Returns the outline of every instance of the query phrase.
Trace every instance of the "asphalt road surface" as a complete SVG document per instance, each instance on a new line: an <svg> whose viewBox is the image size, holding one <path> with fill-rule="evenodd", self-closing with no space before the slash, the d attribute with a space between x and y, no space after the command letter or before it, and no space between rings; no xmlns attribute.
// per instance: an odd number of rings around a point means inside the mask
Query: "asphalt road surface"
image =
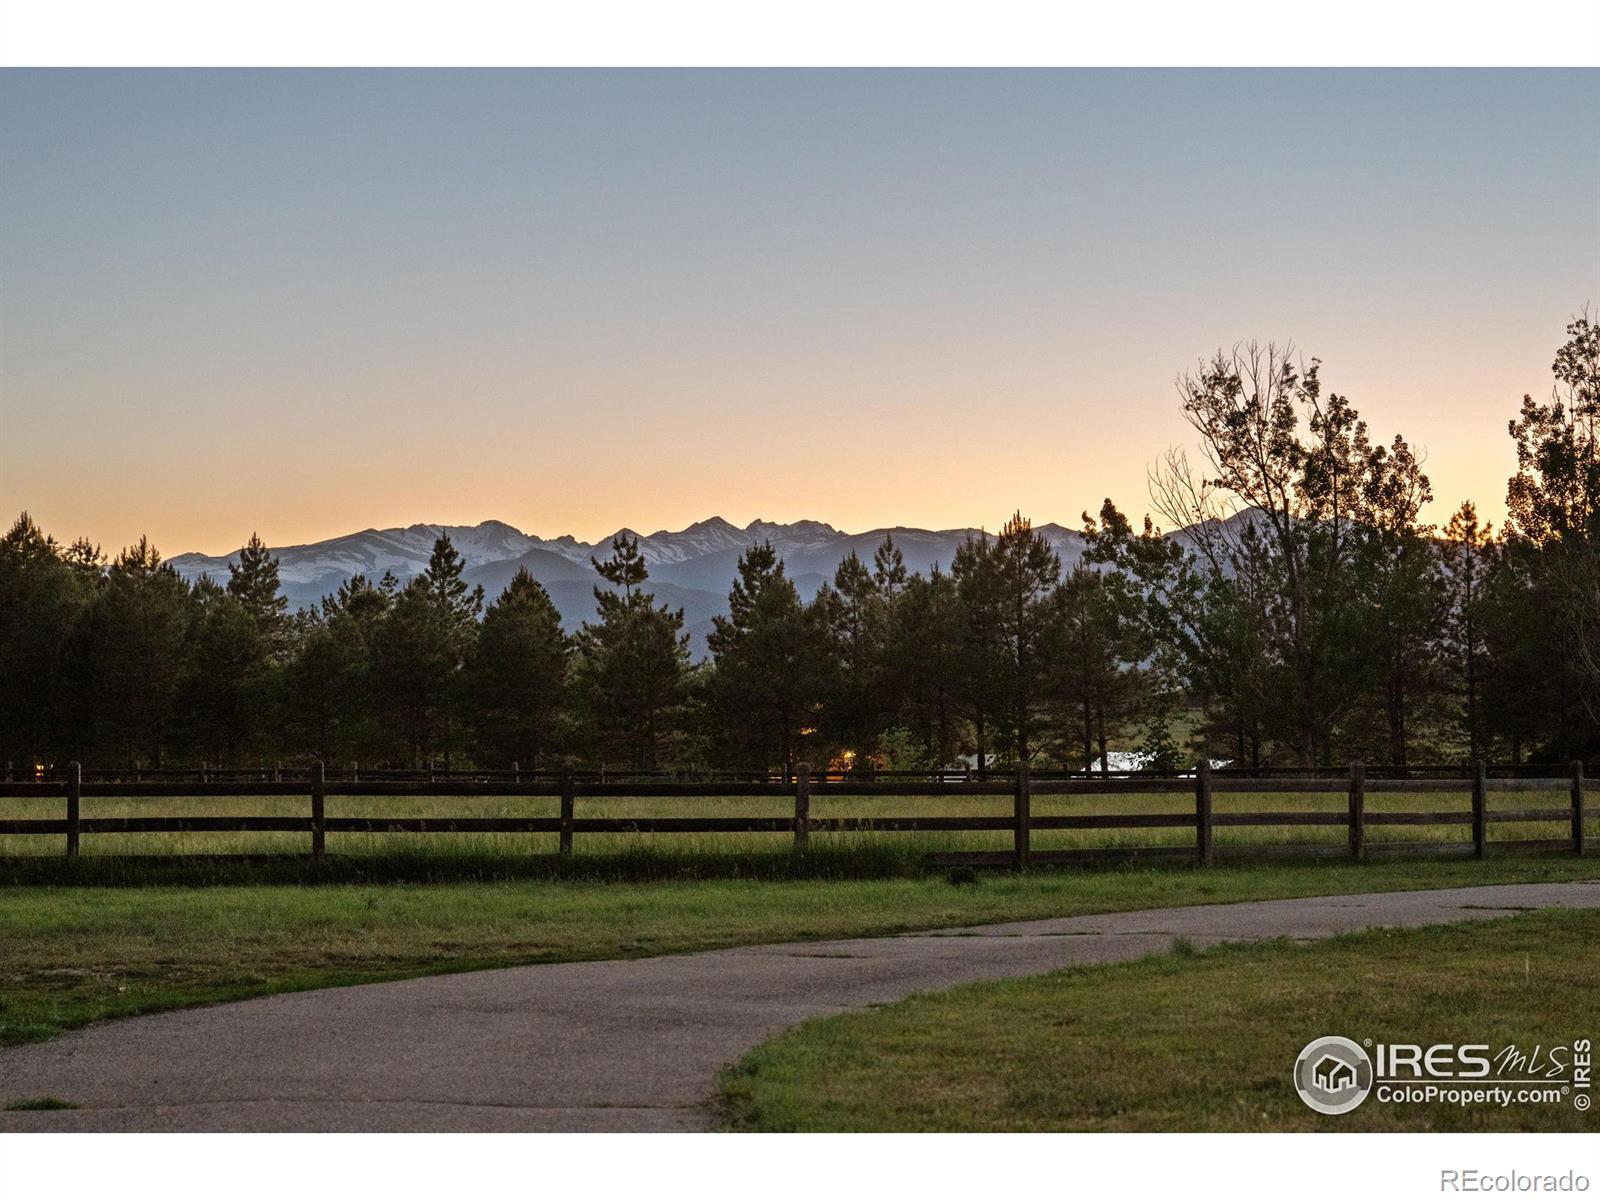
<svg viewBox="0 0 1600 1200"><path fill-rule="evenodd" d="M771 945L636 960L540 965L298 993L105 1023L44 1043L0 1051L0 1105L46 1095L79 1104L74 1111L0 1112L0 1130L233 1131L528 1130L701 1130L714 1125L715 1075L759 1042L795 1022L970 981L1037 974L1069 966L1131 960L1165 950L1178 935L1200 945L1280 937L1314 939L1351 931L1489 919L1544 906L1600 908L1600 882L1514 885L1250 902L1018 922L885 937Z"/></svg>

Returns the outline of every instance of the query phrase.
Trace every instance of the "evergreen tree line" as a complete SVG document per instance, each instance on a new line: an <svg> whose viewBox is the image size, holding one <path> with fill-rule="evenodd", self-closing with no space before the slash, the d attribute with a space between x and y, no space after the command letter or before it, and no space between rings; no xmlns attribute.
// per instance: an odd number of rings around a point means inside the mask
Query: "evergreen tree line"
<svg viewBox="0 0 1600 1200"><path fill-rule="evenodd" d="M1200 753L1246 765L1600 760L1600 329L1585 314L1569 324L1547 403L1525 397L1508 430L1518 455L1504 528L1492 531L1465 502L1441 530L1420 520L1433 490L1406 439L1376 440L1347 398L1323 388L1320 363L1301 364L1289 348L1250 345L1219 353L1179 379L1180 404L1197 437L1198 459L1171 451L1151 473L1152 514L1136 525L1109 500L1083 523L1088 552L1069 569L1019 513L995 535L970 535L946 569L910 573L890 537L866 563L854 554L805 602L769 543L747 549L704 663L692 663L682 612L656 602L636 539L619 535L599 570L595 617L569 636L546 590L524 570L492 604L464 582L462 557L444 536L415 580L352 578L312 611L289 613L273 557L254 535L224 581L185 583L144 538L110 560L84 539L62 547L24 513L0 542L0 757L19 764L77 759L98 765L249 764L316 757L334 763L545 768L567 758L646 770L698 765L765 768L808 762L909 769L967 761L1106 768L1108 750L1140 750L1154 767L1176 767Z"/></svg>

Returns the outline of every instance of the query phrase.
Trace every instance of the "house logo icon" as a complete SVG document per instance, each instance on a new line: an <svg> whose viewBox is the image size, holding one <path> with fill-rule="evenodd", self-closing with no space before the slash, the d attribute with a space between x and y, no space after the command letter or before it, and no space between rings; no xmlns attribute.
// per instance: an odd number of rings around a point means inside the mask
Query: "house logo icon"
<svg viewBox="0 0 1600 1200"><path fill-rule="evenodd" d="M1354 1067L1342 1059L1327 1053L1313 1068L1312 1075L1315 1082L1326 1091L1336 1095L1356 1085L1356 1073Z"/></svg>
<svg viewBox="0 0 1600 1200"><path fill-rule="evenodd" d="M1303 1049L1296 1061L1293 1074L1296 1089L1303 1101L1312 1109L1326 1115L1340 1115L1352 1111L1363 1102L1372 1088L1374 1077L1373 1066L1365 1049L1349 1039L1337 1035L1315 1039Z"/></svg>

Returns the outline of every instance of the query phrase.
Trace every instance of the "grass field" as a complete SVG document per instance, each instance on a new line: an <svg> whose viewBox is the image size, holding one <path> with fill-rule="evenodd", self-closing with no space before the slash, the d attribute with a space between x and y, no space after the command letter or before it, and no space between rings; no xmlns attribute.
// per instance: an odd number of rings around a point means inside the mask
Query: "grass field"
<svg viewBox="0 0 1600 1200"><path fill-rule="evenodd" d="M639 956L763 942L891 933L916 928L1254 898L1597 877L1600 864L1575 857L1500 856L1483 861L1412 861L1082 869L980 874L976 883L958 887L902 858L822 848L802 859L787 853L751 857L573 856L570 879L536 877L554 858L334 855L320 864L302 858L225 861L27 858L0 861L0 1045L45 1038L93 1020L281 991L520 963Z"/></svg>
<svg viewBox="0 0 1600 1200"><path fill-rule="evenodd" d="M1344 1117L1321 1116L1303 1105L1293 1090L1290 1070L1303 1044L1328 1033L1383 1042L1566 1045L1600 1031L1600 989L1595 988L1595 947L1600 944L1600 911L1536 912L1493 923L1359 934L1301 945L1286 941L1167 954L1132 964L1080 968L1028 979L972 985L800 1025L759 1047L722 1078L729 1125L737 1129L839 1131L868 1130L1277 1131L1300 1130L1597 1130L1597 1115L1564 1102L1509 1107L1381 1104L1375 1094Z"/></svg>
<svg viewBox="0 0 1600 1200"><path fill-rule="evenodd" d="M478 857L545 855L556 851L555 834L329 834L329 852L338 855L469 854ZM306 853L310 837L300 833L85 834L83 855L160 855ZM780 852L790 845L790 834L583 833L574 838L574 854L614 858L644 852L668 856L745 855ZM554 817L558 801L544 797L331 797L327 801L328 817L395 816ZM303 797L237 797L133 799L89 797L82 801L82 817L175 816L307 816L310 802ZM784 817L793 813L786 798L643 798L579 798L578 817ZM1000 832L813 833L817 848L918 860L932 851L1009 849L1012 835ZM887 816L1009 816L1010 797L817 797L812 801L812 818ZM1034 817L1108 813L1193 813L1193 799L1183 794L1158 795L1034 796ZM1032 844L1035 850L1193 845L1190 827L1120 830L1034 830ZM1342 825L1218 827L1214 839L1219 849L1292 844L1339 846L1347 836ZM1216 814L1259 811L1343 813L1347 805L1341 794L1219 793L1213 802ZM1470 794L1462 793L1372 794L1367 812L1470 811ZM1404 841L1469 843L1469 825L1370 826L1366 835L1371 846ZM1490 841L1551 839L1569 836L1569 824L1554 822L1492 824ZM0 835L0 857L61 854L64 840L61 835ZM1570 803L1565 791L1490 794L1490 809L1560 809ZM61 818L65 804L60 798L0 799L0 815L13 818ZM1586 826L1590 837L1600 836L1599 802Z"/></svg>

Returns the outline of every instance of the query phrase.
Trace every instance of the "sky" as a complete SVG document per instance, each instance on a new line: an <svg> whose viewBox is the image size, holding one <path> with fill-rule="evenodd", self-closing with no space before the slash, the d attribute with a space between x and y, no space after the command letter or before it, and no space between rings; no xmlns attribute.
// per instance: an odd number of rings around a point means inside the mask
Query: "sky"
<svg viewBox="0 0 1600 1200"><path fill-rule="evenodd" d="M1425 451L1440 523L1465 498L1498 523L1515 457L1505 428L1524 393L1549 394L1551 361L1570 315L1600 298L1600 71L10 71L0 78L0 519L25 509L63 541L84 534L113 551L147 533L164 553L231 551L255 530L276 546L391 525L502 520L542 536L678 528L703 518L827 521L841 528L999 526L1012 511L1073 526L1108 495L1136 516L1148 508L1146 470L1168 447L1192 445L1173 381L1201 357L1245 339L1292 341L1384 439L1399 431Z"/></svg>

